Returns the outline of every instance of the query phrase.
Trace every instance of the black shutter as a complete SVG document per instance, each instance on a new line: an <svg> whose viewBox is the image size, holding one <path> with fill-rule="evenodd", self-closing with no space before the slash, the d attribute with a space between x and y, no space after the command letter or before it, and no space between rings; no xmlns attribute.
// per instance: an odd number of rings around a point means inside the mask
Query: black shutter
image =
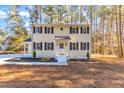
<svg viewBox="0 0 124 93"><path fill-rule="evenodd" d="M46 34L46 32L47 28L45 26L44 30Z"/></svg>
<svg viewBox="0 0 124 93"><path fill-rule="evenodd" d="M85 34L87 33L87 28L86 27L83 29Z"/></svg>
<svg viewBox="0 0 124 93"><path fill-rule="evenodd" d="M40 50L42 50L42 41L40 44Z"/></svg>
<svg viewBox="0 0 124 93"><path fill-rule="evenodd" d="M45 47L44 45L45 50L47 50L46 43L45 41Z"/></svg>
<svg viewBox="0 0 124 93"><path fill-rule="evenodd" d="M83 31L82 26L80 29L82 31L80 32L82 35Z"/></svg>
<svg viewBox="0 0 124 93"><path fill-rule="evenodd" d="M70 35L72 32L72 27L70 27Z"/></svg>
<svg viewBox="0 0 124 93"><path fill-rule="evenodd" d="M89 34L89 27L87 27L87 34Z"/></svg>
<svg viewBox="0 0 124 93"><path fill-rule="evenodd" d="M87 50L89 50L89 42L87 42Z"/></svg>
<svg viewBox="0 0 124 93"><path fill-rule="evenodd" d="M33 42L33 48L35 51L36 46L35 48L35 42Z"/></svg>
<svg viewBox="0 0 124 93"><path fill-rule="evenodd" d="M72 43L70 41L70 50L72 50Z"/></svg>
<svg viewBox="0 0 124 93"><path fill-rule="evenodd" d="M77 35L78 33L78 27L76 28L77 30Z"/></svg>
<svg viewBox="0 0 124 93"><path fill-rule="evenodd" d="M35 33L35 26L33 26L33 33Z"/></svg>
<svg viewBox="0 0 124 93"><path fill-rule="evenodd" d="M81 45L80 46L82 51L83 49L82 42L80 43Z"/></svg>
<svg viewBox="0 0 124 93"><path fill-rule="evenodd" d="M84 43L85 48L84 48L86 51L87 47L87 43Z"/></svg>
<svg viewBox="0 0 124 93"><path fill-rule="evenodd" d="M40 27L40 33L42 33L42 27Z"/></svg>
<svg viewBox="0 0 124 93"><path fill-rule="evenodd" d="M77 51L79 48L78 42L77 41Z"/></svg>
<svg viewBox="0 0 124 93"><path fill-rule="evenodd" d="M52 50L54 50L54 43L52 41L51 46L52 46Z"/></svg>
<svg viewBox="0 0 124 93"><path fill-rule="evenodd" d="M51 27L51 33L54 33L54 27Z"/></svg>

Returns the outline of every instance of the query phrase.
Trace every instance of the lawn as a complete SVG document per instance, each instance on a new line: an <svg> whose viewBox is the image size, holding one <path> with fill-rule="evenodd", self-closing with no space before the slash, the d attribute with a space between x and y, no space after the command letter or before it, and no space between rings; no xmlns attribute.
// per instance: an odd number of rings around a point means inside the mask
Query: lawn
<svg viewBox="0 0 124 93"><path fill-rule="evenodd" d="M80 62L72 61L74 62L69 62L69 65L67 66L31 66L13 65L6 65L0 66L0 87L31 87L58 87L78 87L85 88L89 87L91 88L98 87L96 88L103 87L124 87L124 60L122 59L112 58L108 58L104 57L106 58L96 58L94 59L100 62L92 63Z"/></svg>

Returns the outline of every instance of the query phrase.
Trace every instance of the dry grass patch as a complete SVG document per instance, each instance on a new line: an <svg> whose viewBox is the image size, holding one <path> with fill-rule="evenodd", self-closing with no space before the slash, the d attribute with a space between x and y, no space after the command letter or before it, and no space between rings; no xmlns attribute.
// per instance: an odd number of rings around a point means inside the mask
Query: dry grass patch
<svg viewBox="0 0 124 93"><path fill-rule="evenodd" d="M124 87L124 64L122 61L121 63L114 61L115 62L111 61L114 60L111 58L109 58L113 60L105 61L106 58L95 58L101 63L85 63L79 62L73 61L75 62L69 62L69 65L67 66L33 66L15 65L6 65L0 66L0 87L22 87L26 88L36 87L38 88L43 87L63 87L61 88L72 87L94 87Z"/></svg>

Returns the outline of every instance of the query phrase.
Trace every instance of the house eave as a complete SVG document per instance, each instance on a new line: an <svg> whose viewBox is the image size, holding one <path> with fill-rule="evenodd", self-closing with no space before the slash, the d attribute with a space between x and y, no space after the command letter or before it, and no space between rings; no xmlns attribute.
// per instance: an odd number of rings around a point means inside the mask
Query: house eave
<svg viewBox="0 0 124 93"><path fill-rule="evenodd" d="M64 27L77 26L89 26L90 28L91 24L87 23L84 24L32 24L32 26L38 26L36 27L43 26L50 26L59 27L63 27L64 25Z"/></svg>

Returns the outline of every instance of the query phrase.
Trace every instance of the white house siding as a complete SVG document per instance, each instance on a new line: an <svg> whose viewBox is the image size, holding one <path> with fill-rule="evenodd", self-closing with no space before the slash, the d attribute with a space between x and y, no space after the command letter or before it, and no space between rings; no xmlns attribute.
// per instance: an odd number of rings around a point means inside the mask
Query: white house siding
<svg viewBox="0 0 124 93"><path fill-rule="evenodd" d="M39 50L36 50L38 58L39 57L55 57L56 55L57 50L58 52L57 47L57 42L53 39L55 39L54 36L70 36L71 40L67 40L67 45L66 49L67 47L68 56L71 58L81 58L86 57L87 52L89 51L89 53L91 53L91 49L90 45L91 47L91 43L90 32L92 31L89 31L89 34L80 34L80 28L80 27L84 25L78 25L80 26L76 25L76 27L78 26L79 28L78 32L79 32L78 34L70 34L70 27L74 27L70 25L71 26L65 26L67 25L63 26L59 25L59 26L54 25L53 28L54 26L54 32L53 34L49 33L49 34L44 33L44 28L45 26L47 27L50 25L48 24L49 25L34 25L38 27L42 26L42 33L38 33L32 34L32 42L40 43L41 42L43 43L42 50L43 51ZM54 50L44 50L44 42L54 42ZM79 50L70 50L70 42L79 42ZM89 42L89 50L80 50L80 42ZM63 27L63 29L61 32L60 28ZM66 42L65 39L64 41Z"/></svg>

